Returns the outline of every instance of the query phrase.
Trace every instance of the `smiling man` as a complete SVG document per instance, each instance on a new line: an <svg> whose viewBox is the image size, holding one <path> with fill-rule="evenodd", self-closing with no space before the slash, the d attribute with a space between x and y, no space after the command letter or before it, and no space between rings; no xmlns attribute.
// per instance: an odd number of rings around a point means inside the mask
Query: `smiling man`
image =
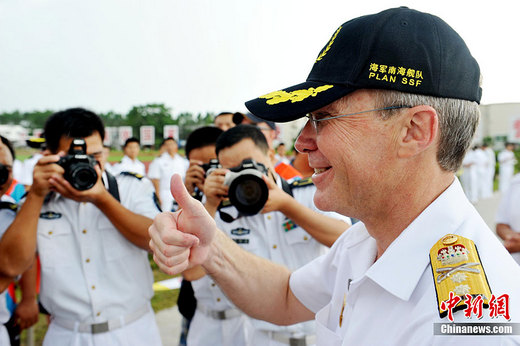
<svg viewBox="0 0 520 346"><path fill-rule="evenodd" d="M280 324L290 324L315 318L317 322L317 345L438 345L514 344L520 342L519 335L459 335L445 334L457 322L518 322L520 318L520 269L466 198L455 175L470 144L479 120L480 70L461 37L439 17L402 7L350 20L339 27L318 55L307 81L296 86L266 94L245 104L252 113L265 120L283 122L294 120L307 115L309 119L296 142L297 151L308 153L310 166L314 168L313 180L317 188L314 201L318 208L361 219L339 238L327 254L293 272L245 253L227 239L198 203L191 200L177 177L171 191L184 208L181 214L157 216L150 230L155 259L162 269L172 274L199 263L237 306L253 317Z"/></svg>

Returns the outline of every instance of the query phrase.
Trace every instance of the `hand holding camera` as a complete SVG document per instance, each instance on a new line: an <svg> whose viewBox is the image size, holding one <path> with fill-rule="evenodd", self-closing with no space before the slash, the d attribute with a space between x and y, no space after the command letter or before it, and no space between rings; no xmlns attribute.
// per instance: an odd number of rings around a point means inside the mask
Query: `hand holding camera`
<svg viewBox="0 0 520 346"><path fill-rule="evenodd" d="M218 168L222 168L217 159L211 159L209 163L204 163L200 161L196 160L190 160L190 165L186 173L185 181L185 185L189 193L195 198L200 201L204 192L204 185L206 176L210 174L213 169Z"/></svg>
<svg viewBox="0 0 520 346"><path fill-rule="evenodd" d="M231 203L243 216L254 215L262 210L269 197L269 190L268 186L264 180L267 178L268 171L264 165L251 159L245 159L239 166L228 169L212 168L208 170L204 189L207 200L206 205L207 209L211 213L216 210L222 200L228 197Z"/></svg>
<svg viewBox="0 0 520 346"><path fill-rule="evenodd" d="M228 192L228 187L224 183L225 177L228 170L223 168L213 168L207 172L205 179L204 186L204 193L206 197L206 201L205 205L208 210L210 214L214 214L222 200L226 199Z"/></svg>
<svg viewBox="0 0 520 346"><path fill-rule="evenodd" d="M94 186L98 179L98 175L95 169L97 162L94 157L86 154L86 144L83 139L75 138L72 142L69 149L68 155L60 157L60 158L57 164L63 167L65 171L63 175L66 180L70 183L73 188L80 191L88 190Z"/></svg>
<svg viewBox="0 0 520 346"><path fill-rule="evenodd" d="M65 197L81 202L93 202L97 198L96 196L106 191L101 181L101 170L95 159L91 156L86 154L86 145L84 139L74 139L71 144L67 156L61 152L57 155L52 155L46 152L36 165L33 174L33 184L31 191L43 197L50 191L54 191L59 193ZM100 185L97 189L93 187Z"/></svg>
<svg viewBox="0 0 520 346"><path fill-rule="evenodd" d="M190 160L189 168L186 173L185 180L185 185L189 193L193 196L196 190L203 191L204 182L205 178L205 172L202 166L202 162L197 160Z"/></svg>

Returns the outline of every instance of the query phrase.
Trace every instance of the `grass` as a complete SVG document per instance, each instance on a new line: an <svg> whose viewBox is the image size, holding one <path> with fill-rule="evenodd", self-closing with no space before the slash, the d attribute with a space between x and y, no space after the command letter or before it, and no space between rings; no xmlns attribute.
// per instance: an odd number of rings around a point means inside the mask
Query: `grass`
<svg viewBox="0 0 520 346"><path fill-rule="evenodd" d="M156 312L172 307L176 305L179 289L156 292L152 298L151 302L153 310ZM40 314L38 323L33 326L34 340L34 346L41 346L43 342L43 339L47 330L48 322L48 315ZM171 277L161 272L158 267L153 261L150 254L149 259L152 269L155 282L172 278ZM28 346L27 335L27 330L22 331L21 344L23 346Z"/></svg>

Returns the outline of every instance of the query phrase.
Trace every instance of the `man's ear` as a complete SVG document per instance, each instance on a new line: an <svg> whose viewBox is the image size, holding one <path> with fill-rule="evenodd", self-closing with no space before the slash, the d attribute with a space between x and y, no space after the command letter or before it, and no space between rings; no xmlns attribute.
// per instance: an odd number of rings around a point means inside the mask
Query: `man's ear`
<svg viewBox="0 0 520 346"><path fill-rule="evenodd" d="M408 110L403 118L401 134L399 146L399 156L404 158L411 157L420 153L429 148L434 142L438 133L438 118L437 113L433 107L422 105L408 109Z"/></svg>

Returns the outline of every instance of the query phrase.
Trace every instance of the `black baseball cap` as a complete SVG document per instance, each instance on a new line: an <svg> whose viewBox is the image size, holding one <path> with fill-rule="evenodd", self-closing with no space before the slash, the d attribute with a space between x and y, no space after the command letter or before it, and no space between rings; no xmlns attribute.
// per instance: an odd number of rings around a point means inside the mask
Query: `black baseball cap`
<svg viewBox="0 0 520 346"><path fill-rule="evenodd" d="M350 20L339 27L319 54L308 77L306 82L281 90L272 92L246 102L246 107L255 115L266 120L281 122L292 121L329 104L346 95L359 89L382 89L447 98L463 99L480 103L482 91L480 87L480 69L463 40L448 24L438 17L404 7L400 7Z"/></svg>

